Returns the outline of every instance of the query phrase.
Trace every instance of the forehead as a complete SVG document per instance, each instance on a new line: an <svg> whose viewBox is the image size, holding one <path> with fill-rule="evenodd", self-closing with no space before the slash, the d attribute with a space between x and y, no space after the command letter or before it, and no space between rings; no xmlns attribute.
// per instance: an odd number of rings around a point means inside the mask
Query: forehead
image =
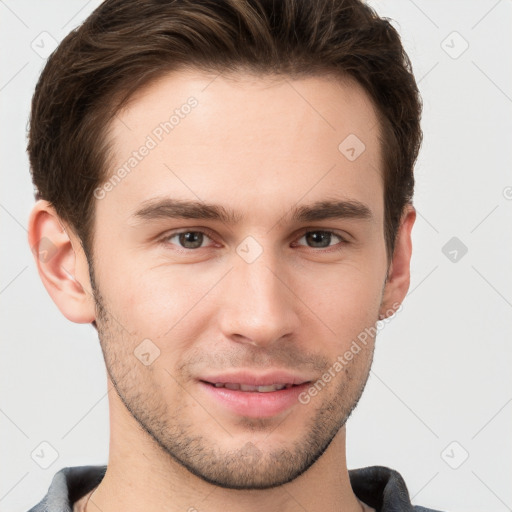
<svg viewBox="0 0 512 512"><path fill-rule="evenodd" d="M230 204L236 210L267 206L266 211L277 205L295 205L307 196L312 200L322 199L326 194L357 199L372 204L377 218L382 212L382 178L378 120L373 104L362 88L353 80L322 76L294 79L283 76L258 76L246 74L215 75L195 70L185 70L168 74L136 93L109 126L109 135L112 145L112 158L107 174L113 185L100 208L106 208L106 202L124 215L131 213L142 203L152 197L167 195L183 199L201 199Z"/></svg>

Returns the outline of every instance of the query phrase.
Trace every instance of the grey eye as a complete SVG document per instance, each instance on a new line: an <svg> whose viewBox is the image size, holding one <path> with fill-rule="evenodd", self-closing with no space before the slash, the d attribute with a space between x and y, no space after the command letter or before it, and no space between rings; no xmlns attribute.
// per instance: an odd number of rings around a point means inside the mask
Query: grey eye
<svg viewBox="0 0 512 512"><path fill-rule="evenodd" d="M322 231L310 231L304 234L299 241L305 239L308 245L312 247L319 248L323 248L331 246L332 237L333 235L341 241L340 237L334 233L330 231Z"/></svg>
<svg viewBox="0 0 512 512"><path fill-rule="evenodd" d="M168 237L167 240L169 242L174 238L178 237L178 245L186 249L195 249L200 248L203 244L205 237L208 238L205 234L199 231L184 231L186 232L176 233Z"/></svg>

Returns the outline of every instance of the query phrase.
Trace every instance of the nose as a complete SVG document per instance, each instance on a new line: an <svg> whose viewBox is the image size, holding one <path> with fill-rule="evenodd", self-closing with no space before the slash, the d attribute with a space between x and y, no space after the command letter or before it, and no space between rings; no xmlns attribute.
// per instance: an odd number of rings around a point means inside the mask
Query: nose
<svg viewBox="0 0 512 512"><path fill-rule="evenodd" d="M222 294L224 298L221 302L220 313L220 327L225 337L239 343L244 343L262 347L271 345L294 333L299 325L298 306L299 299L295 294L289 276L284 270L284 264L269 254L270 251L266 251L255 261L249 263L234 255L234 267L229 273Z"/></svg>

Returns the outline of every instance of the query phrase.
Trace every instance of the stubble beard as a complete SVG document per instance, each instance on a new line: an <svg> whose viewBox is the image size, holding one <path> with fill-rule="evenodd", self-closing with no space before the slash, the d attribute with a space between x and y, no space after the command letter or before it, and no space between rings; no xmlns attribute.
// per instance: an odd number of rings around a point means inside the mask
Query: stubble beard
<svg viewBox="0 0 512 512"><path fill-rule="evenodd" d="M367 347L368 351L362 369L352 364L347 366L337 380L335 391L332 391L333 381L307 404L298 404L291 408L289 414L293 414L297 407L310 408L312 415L304 424L301 434L284 447L268 448L272 443L272 435L279 433L281 441L283 437L280 426L286 419L277 424L268 419L240 418L240 424L244 424L248 431L268 431L264 442L256 443L248 441L232 449L222 450L218 441L207 435L207 431L218 430L221 423L210 416L198 426L187 420L187 406L184 402L180 404L169 404L155 392L154 386L148 378L149 372L126 348L133 345L133 340L127 338L124 331L108 313L98 288L93 285L97 313L96 324L108 374L121 401L140 426L167 456L199 478L222 488L256 490L273 488L292 481L310 468L323 454L348 419L355 408L365 388L373 358L373 347ZM179 392L191 399L178 383ZM229 437L229 430L223 427ZM236 445L236 439L230 437ZM205 432L198 432L201 427Z"/></svg>

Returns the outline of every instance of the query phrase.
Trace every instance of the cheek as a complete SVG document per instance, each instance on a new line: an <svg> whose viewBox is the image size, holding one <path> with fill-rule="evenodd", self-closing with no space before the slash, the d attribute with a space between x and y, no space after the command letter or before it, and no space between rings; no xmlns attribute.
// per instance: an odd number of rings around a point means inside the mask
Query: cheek
<svg viewBox="0 0 512 512"><path fill-rule="evenodd" d="M113 313L127 330L134 336L156 340L166 338L184 339L193 335L193 331L198 327L197 313L207 301L205 296L215 285L219 279L215 272L198 273L190 266L170 266L140 271L116 270L116 274L112 276L105 292L110 298ZM134 265L134 269L144 267Z"/></svg>
<svg viewBox="0 0 512 512"><path fill-rule="evenodd" d="M310 287L300 295L326 328L327 338L331 340L331 350L339 353L363 332L377 321L381 298L383 275L375 275L376 272L349 271L345 269L332 275L321 283L317 281L315 287Z"/></svg>

